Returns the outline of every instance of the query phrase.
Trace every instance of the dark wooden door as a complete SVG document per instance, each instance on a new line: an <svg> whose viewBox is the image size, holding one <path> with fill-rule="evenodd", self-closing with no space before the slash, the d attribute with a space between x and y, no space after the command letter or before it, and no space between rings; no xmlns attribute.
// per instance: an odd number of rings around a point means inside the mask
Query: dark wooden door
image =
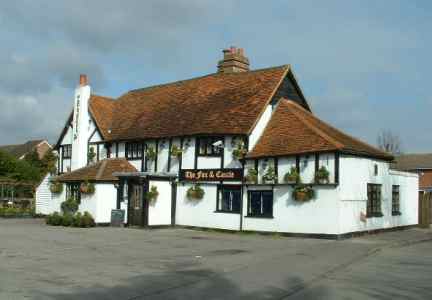
<svg viewBox="0 0 432 300"><path fill-rule="evenodd" d="M129 217L130 219L129 224L132 226L141 226L145 225L143 221L144 221L143 217L144 213L143 198L143 185L141 184L131 184L130 187L130 194Z"/></svg>

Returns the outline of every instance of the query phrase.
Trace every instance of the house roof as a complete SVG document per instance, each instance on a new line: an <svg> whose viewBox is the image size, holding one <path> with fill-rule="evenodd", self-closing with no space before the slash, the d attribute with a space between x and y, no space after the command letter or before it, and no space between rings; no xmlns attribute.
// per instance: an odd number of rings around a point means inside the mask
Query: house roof
<svg viewBox="0 0 432 300"><path fill-rule="evenodd" d="M44 142L44 140L30 140L23 144L9 145L0 146L0 150L8 153L12 155L17 158L20 158L34 150L40 143Z"/></svg>
<svg viewBox="0 0 432 300"><path fill-rule="evenodd" d="M56 177L54 180L63 182L78 181L116 181L119 179L112 174L115 172L137 172L136 168L132 165L124 158L113 158L111 159L105 159L96 163L61 175Z"/></svg>
<svg viewBox="0 0 432 300"><path fill-rule="evenodd" d="M104 139L108 139L110 136L110 131L109 133L110 128L113 118L115 104L114 99L107 97L96 95L91 95L89 102L89 110L94 119L95 123L101 134Z"/></svg>
<svg viewBox="0 0 432 300"><path fill-rule="evenodd" d="M352 154L369 156L387 160L392 160L393 156L348 135L322 121L293 101L285 99L281 99L276 107L270 120L259 140L247 157L251 158L275 156L289 155L305 153L332 151L339 151Z"/></svg>
<svg viewBox="0 0 432 300"><path fill-rule="evenodd" d="M112 102L105 99L91 99L93 115L99 127L106 128L106 140L125 140L206 134L247 134L251 132L256 122L275 93L280 84L290 70L288 65L240 73L216 73L205 76L131 91ZM98 113L107 103L107 113ZM305 100L303 104L307 107Z"/></svg>
<svg viewBox="0 0 432 300"><path fill-rule="evenodd" d="M406 170L404 171L411 170L432 169L432 153L424 153L422 154L409 154L399 155L395 157L395 161L392 165L392 168L399 170Z"/></svg>

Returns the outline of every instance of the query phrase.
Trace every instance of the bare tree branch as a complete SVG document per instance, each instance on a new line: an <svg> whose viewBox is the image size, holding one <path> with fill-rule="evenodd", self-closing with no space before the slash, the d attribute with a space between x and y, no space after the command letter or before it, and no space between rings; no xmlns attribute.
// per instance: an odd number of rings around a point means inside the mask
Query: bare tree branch
<svg viewBox="0 0 432 300"><path fill-rule="evenodd" d="M399 136L395 134L390 130L382 130L379 134L377 138L377 144L380 149L387 152L397 155L402 153L401 144L401 142Z"/></svg>

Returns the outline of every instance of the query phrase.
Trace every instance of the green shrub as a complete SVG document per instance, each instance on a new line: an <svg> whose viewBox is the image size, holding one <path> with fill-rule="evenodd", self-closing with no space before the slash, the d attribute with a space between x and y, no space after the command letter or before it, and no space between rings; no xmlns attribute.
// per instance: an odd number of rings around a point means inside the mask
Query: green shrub
<svg viewBox="0 0 432 300"><path fill-rule="evenodd" d="M61 209L64 214L70 213L71 214L75 214L78 209L79 205L77 201L73 198L69 198L61 204Z"/></svg>
<svg viewBox="0 0 432 300"><path fill-rule="evenodd" d="M73 221L73 215L69 213L67 213L63 215L62 221L62 225L68 227L72 225Z"/></svg>
<svg viewBox="0 0 432 300"><path fill-rule="evenodd" d="M95 222L94 219L90 213L86 211L83 215L81 219L81 227L85 227L85 228L89 227L93 227L95 226Z"/></svg>
<svg viewBox="0 0 432 300"><path fill-rule="evenodd" d="M147 201L151 202L155 201L158 197L159 193L156 186L151 186L150 191L147 192L145 197Z"/></svg>
<svg viewBox="0 0 432 300"><path fill-rule="evenodd" d="M77 212L73 217L73 219L72 226L75 227L79 227L81 226L81 222L82 216L81 212Z"/></svg>
<svg viewBox="0 0 432 300"><path fill-rule="evenodd" d="M94 183L89 183L88 181L84 181L86 182L81 183L80 187L80 191L82 194L86 194L91 195L89 194L94 194L95 190L95 186Z"/></svg>
<svg viewBox="0 0 432 300"><path fill-rule="evenodd" d="M52 214L48 214L45 218L45 223L48 225L53 225L52 222Z"/></svg>
<svg viewBox="0 0 432 300"><path fill-rule="evenodd" d="M59 226L62 225L62 217L58 212L54 212L51 217L52 219L51 218L52 222L51 225L55 226Z"/></svg>
<svg viewBox="0 0 432 300"><path fill-rule="evenodd" d="M51 182L50 185L50 191L53 193L62 193L63 189L63 183L59 182Z"/></svg>

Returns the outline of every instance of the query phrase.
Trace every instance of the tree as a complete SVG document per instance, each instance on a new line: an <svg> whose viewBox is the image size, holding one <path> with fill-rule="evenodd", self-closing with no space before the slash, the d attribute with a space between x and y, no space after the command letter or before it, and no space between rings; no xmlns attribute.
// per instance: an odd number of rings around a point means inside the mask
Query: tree
<svg viewBox="0 0 432 300"><path fill-rule="evenodd" d="M392 154L397 155L401 154L401 142L399 136L395 134L390 130L382 130L379 134L377 138L377 143L379 148L384 151L388 152Z"/></svg>

